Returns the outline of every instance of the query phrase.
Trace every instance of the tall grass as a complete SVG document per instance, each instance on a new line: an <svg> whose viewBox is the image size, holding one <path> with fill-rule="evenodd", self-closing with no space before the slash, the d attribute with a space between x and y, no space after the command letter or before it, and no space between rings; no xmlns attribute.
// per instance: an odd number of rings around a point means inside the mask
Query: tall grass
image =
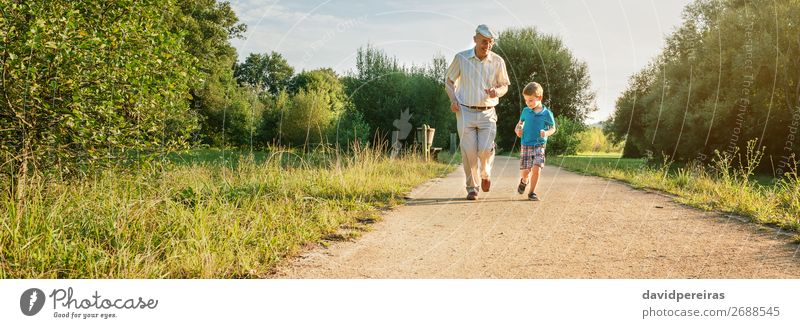
<svg viewBox="0 0 800 328"><path fill-rule="evenodd" d="M402 194L423 181L450 171L453 166L432 162L425 162L412 155L390 161L380 150L356 149L349 155L300 155L288 150L275 149L257 160L252 156L242 156L233 161L190 160L107 170L89 179L62 181L40 178L34 182L24 211L17 213L16 202L7 194L0 195L0 278L221 278L258 277L266 274L282 259L297 252L303 246L334 238L345 238L367 228L364 224L378 219L379 210L402 202ZM199 157L217 157L205 151Z"/></svg>
<svg viewBox="0 0 800 328"><path fill-rule="evenodd" d="M791 171L775 183L769 184L760 183L755 179L754 172L763 155L763 151L756 149L754 141L750 141L744 152L722 153L717 152L713 160L708 164L692 163L675 168L674 164L668 160L656 165L649 165L644 159L626 159L609 157L571 156L557 158L554 163L569 170L625 181L635 187L657 189L676 195L676 201L685 204L707 210L716 210L741 215L759 223L775 226L785 230L798 232L796 239L800 240L800 182L795 161Z"/></svg>

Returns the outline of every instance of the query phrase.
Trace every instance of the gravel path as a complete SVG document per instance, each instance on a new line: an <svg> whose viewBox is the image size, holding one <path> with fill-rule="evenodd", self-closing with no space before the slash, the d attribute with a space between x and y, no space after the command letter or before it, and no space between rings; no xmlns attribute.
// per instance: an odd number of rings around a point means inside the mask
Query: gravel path
<svg viewBox="0 0 800 328"><path fill-rule="evenodd" d="M461 167L444 178L432 180L414 189L407 204L384 214L384 220L373 225L373 230L352 242L338 242L327 248L318 247L290 260L276 270L275 278L800 278L800 245L773 230L727 218L720 214L688 208L672 201L668 196L634 189L622 183L573 173L554 166L545 167L537 192L544 201L533 202L516 193L518 159L509 157L496 157L492 191L480 194L477 201L465 201L464 174Z"/></svg>

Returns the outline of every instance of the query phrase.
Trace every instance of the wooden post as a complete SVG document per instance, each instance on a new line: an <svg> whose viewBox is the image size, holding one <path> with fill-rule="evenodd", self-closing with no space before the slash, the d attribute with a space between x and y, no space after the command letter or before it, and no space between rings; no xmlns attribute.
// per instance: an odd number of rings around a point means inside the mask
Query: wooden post
<svg viewBox="0 0 800 328"><path fill-rule="evenodd" d="M428 144L428 133L429 127L426 123L423 126L423 146L424 158L426 162L429 161L430 151Z"/></svg>
<svg viewBox="0 0 800 328"><path fill-rule="evenodd" d="M390 158L395 158L399 153L401 146L398 139L399 139L399 135L400 131L392 131L391 140L391 149Z"/></svg>

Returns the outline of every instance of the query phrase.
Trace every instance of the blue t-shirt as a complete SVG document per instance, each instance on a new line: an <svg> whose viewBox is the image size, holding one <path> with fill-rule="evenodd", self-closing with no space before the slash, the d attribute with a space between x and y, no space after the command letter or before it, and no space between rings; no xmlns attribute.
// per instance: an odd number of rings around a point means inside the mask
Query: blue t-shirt
<svg viewBox="0 0 800 328"><path fill-rule="evenodd" d="M548 130L555 125L555 120L551 111L542 104L542 110L538 113L534 112L531 108L527 107L523 108L520 119L524 123L521 144L527 146L547 145L547 137L541 138L539 130Z"/></svg>

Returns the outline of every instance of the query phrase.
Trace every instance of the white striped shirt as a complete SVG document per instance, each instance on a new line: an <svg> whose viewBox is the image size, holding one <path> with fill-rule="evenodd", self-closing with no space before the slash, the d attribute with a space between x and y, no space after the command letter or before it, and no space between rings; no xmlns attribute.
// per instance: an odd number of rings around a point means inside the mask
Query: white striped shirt
<svg viewBox="0 0 800 328"><path fill-rule="evenodd" d="M447 78L455 83L455 94L457 101L461 104L469 106L496 106L499 102L499 97L489 98L485 90L493 87L496 88L509 85L510 83L504 60L498 55L490 51L484 60L477 59L474 48L457 53L447 71Z"/></svg>

